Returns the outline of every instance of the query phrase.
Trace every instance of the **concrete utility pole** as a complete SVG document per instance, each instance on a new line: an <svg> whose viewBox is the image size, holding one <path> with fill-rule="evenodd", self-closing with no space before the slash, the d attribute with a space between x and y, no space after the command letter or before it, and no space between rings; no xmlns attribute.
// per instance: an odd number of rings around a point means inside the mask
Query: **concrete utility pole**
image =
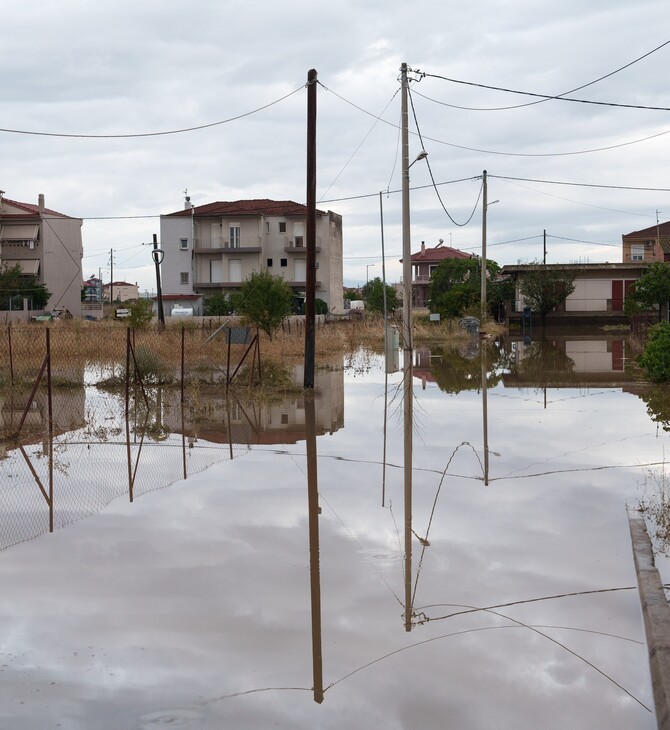
<svg viewBox="0 0 670 730"><path fill-rule="evenodd" d="M411 262L410 218L409 205L409 149L408 126L408 80L407 76L408 68L404 62L401 66L401 138L402 142L401 165L402 187L402 240L403 262L403 338L405 351L410 351L410 358L412 347L412 301Z"/></svg>
<svg viewBox="0 0 670 730"><path fill-rule="evenodd" d="M547 236L546 235L546 228L543 232L543 264L546 265L546 253L547 255L546 240Z"/></svg>
<svg viewBox="0 0 670 730"><path fill-rule="evenodd" d="M113 304L113 249L110 249L110 304Z"/></svg>
<svg viewBox="0 0 670 730"><path fill-rule="evenodd" d="M312 69L308 72L307 95L307 181L306 202L307 212L305 233L306 241L306 288L305 311L305 343L304 388L314 388L315 352L315 300L316 278L316 127L317 105L316 87L317 81L317 71Z"/></svg>
<svg viewBox="0 0 670 730"><path fill-rule="evenodd" d="M482 216L482 236L481 267L481 289L480 318L484 320L487 309L486 305L487 295L487 281L486 277L487 265L487 253L486 249L487 235L487 171L484 169L482 180L482 199L483 203Z"/></svg>

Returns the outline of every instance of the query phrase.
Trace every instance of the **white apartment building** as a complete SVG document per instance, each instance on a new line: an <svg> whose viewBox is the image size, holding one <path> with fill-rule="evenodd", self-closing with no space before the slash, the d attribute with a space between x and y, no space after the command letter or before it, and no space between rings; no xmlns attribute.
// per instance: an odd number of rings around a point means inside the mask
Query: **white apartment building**
<svg viewBox="0 0 670 730"><path fill-rule="evenodd" d="M262 199L210 203L200 206L192 206L187 196L184 209L161 217L160 230L160 245L165 253L161 269L163 298L168 301L216 292L230 293L240 288L241 284L252 272L265 269L273 275L282 277L297 294L304 292L306 285L306 257L305 238L306 206L290 201L277 201ZM317 211L316 232L316 297L326 301L330 312L343 312L342 216L332 212ZM202 308L199 301L195 309Z"/></svg>

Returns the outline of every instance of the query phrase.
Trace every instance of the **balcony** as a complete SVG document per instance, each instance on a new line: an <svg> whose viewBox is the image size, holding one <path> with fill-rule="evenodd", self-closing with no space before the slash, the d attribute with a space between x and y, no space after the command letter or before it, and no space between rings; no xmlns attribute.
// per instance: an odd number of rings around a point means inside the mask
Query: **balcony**
<svg viewBox="0 0 670 730"><path fill-rule="evenodd" d="M245 236L231 243L230 239L223 237L196 237L194 251L195 255L208 254L218 254L223 253L228 254L232 253L236 254L261 253L262 251L261 241L259 236Z"/></svg>
<svg viewBox="0 0 670 730"><path fill-rule="evenodd" d="M284 244L284 251L288 253L305 254L306 252L306 240L304 236L297 236L293 238L286 238ZM316 237L316 251L317 253L321 251L321 237Z"/></svg>

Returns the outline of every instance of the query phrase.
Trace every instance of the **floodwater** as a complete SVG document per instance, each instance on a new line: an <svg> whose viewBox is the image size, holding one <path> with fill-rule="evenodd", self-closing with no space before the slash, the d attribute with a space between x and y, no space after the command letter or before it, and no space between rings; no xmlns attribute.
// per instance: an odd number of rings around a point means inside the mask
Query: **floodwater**
<svg viewBox="0 0 670 730"><path fill-rule="evenodd" d="M577 338L540 342L468 343L457 349L420 349L393 373L380 356L359 353L318 376L314 399L295 394L260 407L226 400L222 393L200 393L184 415L178 392L149 390L147 412L134 400L126 415L124 399L89 387L55 395L56 433L0 452L0 728L10 730L97 730L321 728L578 730L656 728L626 509L651 498L662 477L668 436L663 394L638 387L626 371L627 349L620 339ZM44 411L38 403L31 413L36 434ZM53 533L49 532L48 490L53 490Z"/></svg>

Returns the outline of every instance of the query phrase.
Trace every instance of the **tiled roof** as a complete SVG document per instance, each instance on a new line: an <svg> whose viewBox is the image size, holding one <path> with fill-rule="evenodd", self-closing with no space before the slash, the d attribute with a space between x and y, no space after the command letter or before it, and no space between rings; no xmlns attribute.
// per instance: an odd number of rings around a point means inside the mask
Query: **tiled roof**
<svg viewBox="0 0 670 730"><path fill-rule="evenodd" d="M422 253L421 251L412 255L410 260L414 263L429 262L440 262L446 259L470 259L475 255L447 246L438 246L433 248L426 248Z"/></svg>
<svg viewBox="0 0 670 730"><path fill-rule="evenodd" d="M3 197L3 203L26 211L27 214L34 215L38 215L40 212L39 206L34 204L24 203L8 199ZM71 217L50 209L44 208L43 212L50 215L66 218ZM18 214L11 214L7 213L6 215L15 217Z"/></svg>
<svg viewBox="0 0 670 730"><path fill-rule="evenodd" d="M291 201L277 201L266 199L250 199L252 200L221 201L193 207L194 216L223 216L227 217L234 216L305 216L307 212L307 206ZM185 209L169 214L169 217L188 216L192 214L191 209ZM323 211L316 210L320 215Z"/></svg>
<svg viewBox="0 0 670 730"><path fill-rule="evenodd" d="M659 223L659 226L654 225L644 229L626 234L624 234L623 238L633 237L634 238L642 238L655 239L657 235L666 237L670 236L670 221Z"/></svg>

